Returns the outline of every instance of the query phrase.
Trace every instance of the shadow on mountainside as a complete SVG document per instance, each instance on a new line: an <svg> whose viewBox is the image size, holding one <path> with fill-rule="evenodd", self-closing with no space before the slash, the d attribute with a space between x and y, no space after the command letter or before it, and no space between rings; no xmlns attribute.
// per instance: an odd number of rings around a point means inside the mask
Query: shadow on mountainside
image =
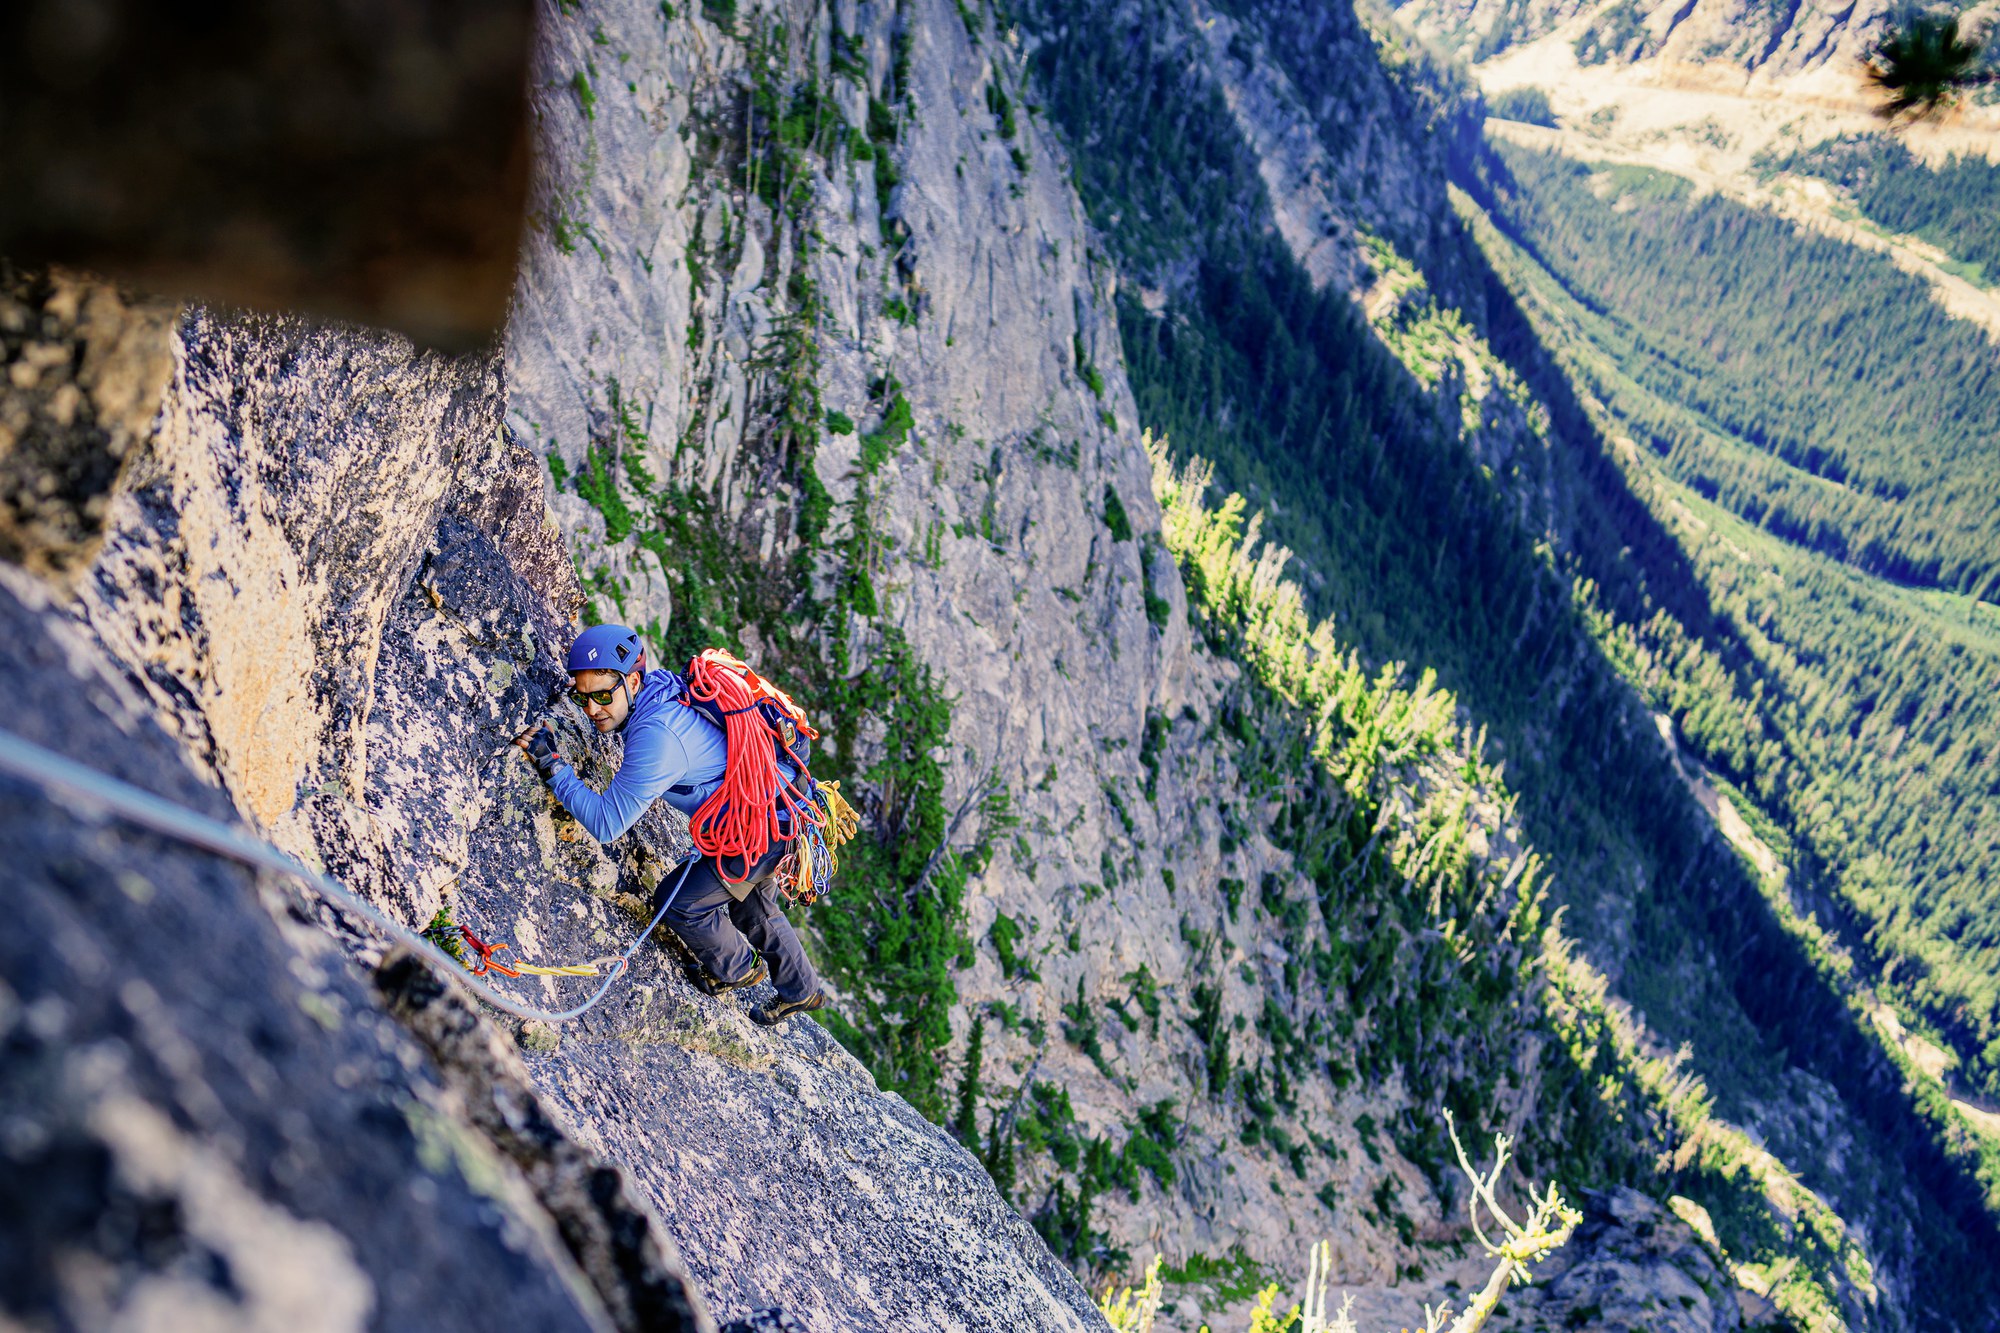
<svg viewBox="0 0 2000 1333"><path fill-rule="evenodd" d="M1667 1051L1685 1043L1727 1117L1778 1141L1782 1160L1860 1225L1899 1301L1960 1326L1980 1326L2000 1304L1993 1277L2000 1237L1969 1158L1923 1110L1874 1032L1792 934L1683 784L1645 705L1604 656L1571 593L1572 577L1595 578L1620 612L1650 596L1702 635L1730 634L1674 542L1630 492L1552 360L1460 226L1456 287L1484 293L1494 345L1549 403L1558 526L1571 545L1549 555L1517 519L1515 504L1458 442L1458 422L1385 347L1344 291L1316 292L1270 225L1263 184L1215 88L1175 39L1105 14L1047 16L1033 60L1049 109L1071 144L1086 205L1121 265L1120 328L1142 419L1268 511L1267 535L1296 549L1309 592L1370 659L1433 667L1506 759L1530 841L1553 861L1555 895L1593 958ZM1755 1187L1697 1156L1656 1174L1650 1154L1628 1138L1624 1162L1609 1169L1707 1202L1726 1231L1826 1259L1768 1210ZM1321 134L1423 134L1418 116L1363 109L1359 118L1325 117ZM1831 1087L1841 1109L1830 1126L1813 1127L1802 1100ZM1575 1071L1566 1099L1584 1131L1599 1108ZM1436 211L1449 214L1442 179L1429 182ZM1603 1148L1632 1130L1601 1126Z"/></svg>

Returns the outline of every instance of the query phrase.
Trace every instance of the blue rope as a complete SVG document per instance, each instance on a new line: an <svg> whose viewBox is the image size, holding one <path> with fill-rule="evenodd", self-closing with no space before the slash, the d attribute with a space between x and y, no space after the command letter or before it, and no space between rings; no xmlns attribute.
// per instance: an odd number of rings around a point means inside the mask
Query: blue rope
<svg viewBox="0 0 2000 1333"><path fill-rule="evenodd" d="M0 769L52 793L59 791L153 831L253 867L260 867L296 878L332 902L367 920L385 935L421 952L442 971L493 1006L527 1020L555 1023L569 1022L597 1006L672 906L697 858L688 858L671 893L587 1002L556 1013L521 1004L467 973L462 965L418 933L390 918L326 874L314 870L245 831L138 788L0 729Z"/></svg>

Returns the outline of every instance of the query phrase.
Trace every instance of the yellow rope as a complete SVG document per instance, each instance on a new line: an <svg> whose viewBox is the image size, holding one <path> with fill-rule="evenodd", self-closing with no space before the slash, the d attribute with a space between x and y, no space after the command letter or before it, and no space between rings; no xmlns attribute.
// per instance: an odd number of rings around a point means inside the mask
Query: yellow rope
<svg viewBox="0 0 2000 1333"><path fill-rule="evenodd" d="M542 966L516 961L509 965L515 970L524 974L544 976L599 976L599 966L595 963L590 963L562 966Z"/></svg>

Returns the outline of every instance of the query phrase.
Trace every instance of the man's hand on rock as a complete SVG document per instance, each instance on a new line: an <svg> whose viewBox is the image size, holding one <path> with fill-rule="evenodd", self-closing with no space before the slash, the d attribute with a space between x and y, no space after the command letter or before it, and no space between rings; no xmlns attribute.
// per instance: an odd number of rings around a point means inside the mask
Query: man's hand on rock
<svg viewBox="0 0 2000 1333"><path fill-rule="evenodd" d="M546 722L540 722L514 739L514 743L525 751L544 780L552 779L557 766L562 760L552 731Z"/></svg>

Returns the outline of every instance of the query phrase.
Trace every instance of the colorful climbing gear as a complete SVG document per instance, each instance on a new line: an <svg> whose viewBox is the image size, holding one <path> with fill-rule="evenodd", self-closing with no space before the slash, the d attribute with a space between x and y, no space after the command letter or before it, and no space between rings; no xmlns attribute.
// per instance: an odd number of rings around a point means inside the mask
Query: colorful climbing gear
<svg viewBox="0 0 2000 1333"><path fill-rule="evenodd" d="M810 741L818 736L797 704L735 656L718 649L708 649L690 662L682 701L720 722L725 731L726 755L723 781L688 820L691 837L699 850L714 859L719 873L730 883L741 883L774 842L802 836L825 825L826 812L812 795L814 783L805 763ZM779 769L780 755L790 761L795 773L788 779ZM731 876L728 866L740 857L743 874Z"/></svg>
<svg viewBox="0 0 2000 1333"><path fill-rule="evenodd" d="M793 851L780 861L777 871L782 892L787 901L810 905L825 893L838 867L837 849L853 837L859 826L859 814L842 798L837 781L815 783L814 797L824 816L821 825L807 825L795 842Z"/></svg>

